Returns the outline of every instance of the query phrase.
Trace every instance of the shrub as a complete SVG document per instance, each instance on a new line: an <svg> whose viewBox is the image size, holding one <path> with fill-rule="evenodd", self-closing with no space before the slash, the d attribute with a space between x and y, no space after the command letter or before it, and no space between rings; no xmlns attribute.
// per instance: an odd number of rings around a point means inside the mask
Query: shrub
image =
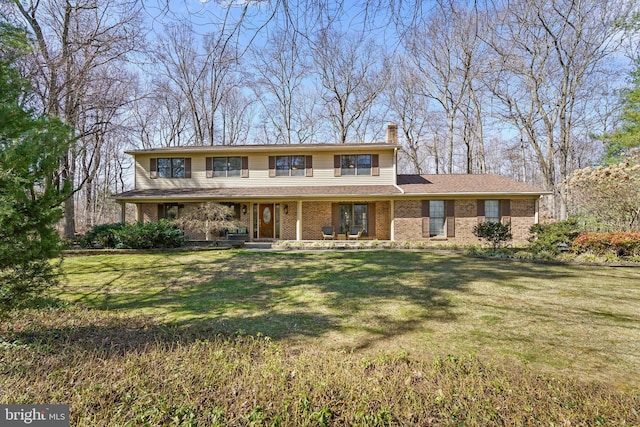
<svg viewBox="0 0 640 427"><path fill-rule="evenodd" d="M89 248L94 247L111 248L115 248L118 242L115 233L126 225L122 223L111 223L109 224L103 224L94 226L86 233L81 241L81 246Z"/></svg>
<svg viewBox="0 0 640 427"><path fill-rule="evenodd" d="M548 224L534 224L529 230L532 236L529 239L529 249L535 254L539 254L543 252L557 255L562 251L562 247L570 247L574 240L582 231L580 226L575 218Z"/></svg>
<svg viewBox="0 0 640 427"><path fill-rule="evenodd" d="M166 220L163 219L157 222L153 222L129 224L114 232L117 241L116 248L143 249L180 247L185 243L184 232Z"/></svg>
<svg viewBox="0 0 640 427"><path fill-rule="evenodd" d="M575 238L573 242L572 249L578 253L589 253L597 255L606 255L611 254L621 257L631 257L640 255L640 233L624 233L620 232L604 233L584 233Z"/></svg>
<svg viewBox="0 0 640 427"><path fill-rule="evenodd" d="M487 221L474 226L472 231L474 235L481 239L484 239L486 242L491 243L493 248L495 249L501 246L502 244L512 240L511 225L510 224L503 224L499 222Z"/></svg>

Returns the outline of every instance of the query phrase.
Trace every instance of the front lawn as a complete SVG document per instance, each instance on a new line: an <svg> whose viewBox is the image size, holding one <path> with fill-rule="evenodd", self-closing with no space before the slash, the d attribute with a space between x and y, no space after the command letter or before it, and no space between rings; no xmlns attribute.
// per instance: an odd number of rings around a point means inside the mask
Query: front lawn
<svg viewBox="0 0 640 427"><path fill-rule="evenodd" d="M542 422L566 422L637 425L640 379L640 267L566 266L470 258L456 255L408 251L283 252L207 251L129 255L106 255L66 258L64 284L54 295L72 306L21 313L0 328L0 360L13 366L1 372L0 403L22 401L71 402L75 421L119 411L119 420L132 419L132 425L154 424L167 417L178 425L190 417L206 426L213 418L240 425L271 423L325 425L333 422L369 425L463 421L470 425ZM35 365L47 370L35 388L29 369Z"/></svg>

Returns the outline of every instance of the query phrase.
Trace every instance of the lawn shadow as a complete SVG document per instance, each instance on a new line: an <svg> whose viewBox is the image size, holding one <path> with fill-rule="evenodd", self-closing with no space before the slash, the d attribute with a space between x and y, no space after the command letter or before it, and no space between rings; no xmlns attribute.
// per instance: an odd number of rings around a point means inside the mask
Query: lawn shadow
<svg viewBox="0 0 640 427"><path fill-rule="evenodd" d="M414 251L268 252L232 251L216 258L202 254L193 258L179 253L155 257L144 267L130 266L116 258L110 256L93 269L111 273L110 277L81 292L76 301L91 308L154 316L159 328L177 328L188 336L204 329L206 337L218 334L262 334L277 340L295 337L319 337L327 333L350 333L359 336L355 348L365 348L379 342L417 331L439 322L456 322L456 293L470 292L473 281L492 281L511 284L515 279L527 276L552 280L558 274L551 269L535 264L497 262L456 256ZM102 335L108 338L114 331L107 329ZM136 336L133 342L145 340Z"/></svg>

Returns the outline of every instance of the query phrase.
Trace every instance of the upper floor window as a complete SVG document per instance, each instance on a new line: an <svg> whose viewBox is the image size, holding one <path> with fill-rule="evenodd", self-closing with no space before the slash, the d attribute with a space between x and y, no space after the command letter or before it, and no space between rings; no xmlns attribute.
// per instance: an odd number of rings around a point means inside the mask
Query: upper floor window
<svg viewBox="0 0 640 427"><path fill-rule="evenodd" d="M347 175L352 176L357 175L380 176L379 158L378 154L352 154L348 155L334 155L334 176L338 176Z"/></svg>
<svg viewBox="0 0 640 427"><path fill-rule="evenodd" d="M484 200L485 208L485 222L500 222L500 200Z"/></svg>
<svg viewBox="0 0 640 427"><path fill-rule="evenodd" d="M240 176L241 170L241 157L237 156L238 157L213 157L213 177L225 177Z"/></svg>
<svg viewBox="0 0 640 427"><path fill-rule="evenodd" d="M269 156L269 177L286 176L298 176L313 177L313 171L312 156L293 155L291 156Z"/></svg>
<svg viewBox="0 0 640 427"><path fill-rule="evenodd" d="M206 157L205 162L206 176L207 178L220 177L236 177L249 178L248 162L248 157L244 156L222 156L218 157Z"/></svg>
<svg viewBox="0 0 640 427"><path fill-rule="evenodd" d="M305 156L276 156L276 176L305 176Z"/></svg>
<svg viewBox="0 0 640 427"><path fill-rule="evenodd" d="M152 158L150 161L150 166L151 178L191 178L191 158Z"/></svg>
<svg viewBox="0 0 640 427"><path fill-rule="evenodd" d="M341 155L341 163L342 175L371 175L371 167L372 163L370 154L363 154L359 155Z"/></svg>

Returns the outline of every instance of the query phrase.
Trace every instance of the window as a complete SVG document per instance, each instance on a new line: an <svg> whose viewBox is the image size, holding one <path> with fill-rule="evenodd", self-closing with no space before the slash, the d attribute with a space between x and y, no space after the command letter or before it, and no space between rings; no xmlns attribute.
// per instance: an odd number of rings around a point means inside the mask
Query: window
<svg viewBox="0 0 640 427"><path fill-rule="evenodd" d="M341 155L341 175L371 175L371 169L372 163L370 154L366 154L362 155Z"/></svg>
<svg viewBox="0 0 640 427"><path fill-rule="evenodd" d="M157 176L161 178L185 178L185 158L157 158Z"/></svg>
<svg viewBox="0 0 640 427"><path fill-rule="evenodd" d="M363 235L367 236L368 214L368 204L339 204L338 211L339 218L338 222L339 226L339 233L344 234L348 232L352 227L357 226L362 227L363 231Z"/></svg>
<svg viewBox="0 0 640 427"><path fill-rule="evenodd" d="M500 200L484 200L485 208L485 222L500 222Z"/></svg>
<svg viewBox="0 0 640 427"><path fill-rule="evenodd" d="M165 204L158 204L158 219L166 219L170 221L178 218L184 206L184 205L175 204L171 203Z"/></svg>
<svg viewBox="0 0 640 427"><path fill-rule="evenodd" d="M240 176L241 172L241 157L213 157L213 177L231 177Z"/></svg>
<svg viewBox="0 0 640 427"><path fill-rule="evenodd" d="M429 203L429 237L445 237L445 219L446 221L445 212L445 202L442 200L430 200Z"/></svg>
<svg viewBox="0 0 640 427"><path fill-rule="evenodd" d="M305 156L276 156L276 176L305 176Z"/></svg>

